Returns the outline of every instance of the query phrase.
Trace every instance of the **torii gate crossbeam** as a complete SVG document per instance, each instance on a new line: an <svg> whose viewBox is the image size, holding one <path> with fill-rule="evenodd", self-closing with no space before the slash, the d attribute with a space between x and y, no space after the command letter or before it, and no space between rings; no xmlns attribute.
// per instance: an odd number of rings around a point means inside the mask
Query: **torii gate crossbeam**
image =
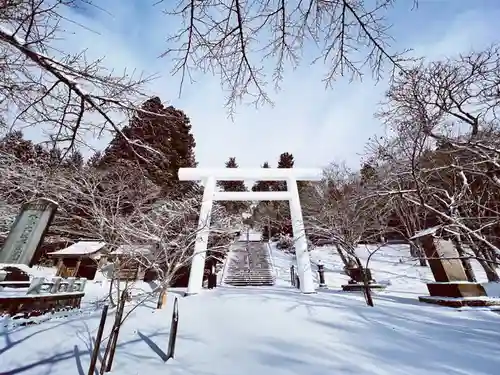
<svg viewBox="0 0 500 375"><path fill-rule="evenodd" d="M210 227L211 211L214 201L228 200L232 201L277 200L286 200L290 201L290 207L298 275L300 279L300 288L303 293L314 293L315 289L305 233L301 207L297 184L298 180L317 181L321 179L322 173L321 169L267 168L250 169L230 168L211 169L193 168L181 168L178 173L180 181L192 181L201 180L204 184L204 192L200 212L197 236L192 260L187 295L198 294L202 290L203 277ZM283 192L216 192L216 181L235 181L237 180L249 180L286 181L287 191Z"/></svg>

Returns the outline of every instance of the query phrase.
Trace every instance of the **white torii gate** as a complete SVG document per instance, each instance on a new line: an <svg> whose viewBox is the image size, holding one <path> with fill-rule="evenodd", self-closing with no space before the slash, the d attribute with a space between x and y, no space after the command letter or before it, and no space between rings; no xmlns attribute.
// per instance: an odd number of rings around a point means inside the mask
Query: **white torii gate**
<svg viewBox="0 0 500 375"><path fill-rule="evenodd" d="M204 192L200 212L197 236L191 266L187 295L197 294L201 291L203 278L210 226L213 201L255 201L286 200L290 201L290 207L294 241L297 261L297 271L300 281L300 288L303 293L314 293L315 289L305 233L300 200L298 192L297 181L317 181L321 179L322 173L321 169L269 168L248 169L230 168L213 169L195 168L180 168L178 173L180 181L202 181L204 185ZM287 191L281 192L216 192L216 181L234 181L236 180L286 181Z"/></svg>

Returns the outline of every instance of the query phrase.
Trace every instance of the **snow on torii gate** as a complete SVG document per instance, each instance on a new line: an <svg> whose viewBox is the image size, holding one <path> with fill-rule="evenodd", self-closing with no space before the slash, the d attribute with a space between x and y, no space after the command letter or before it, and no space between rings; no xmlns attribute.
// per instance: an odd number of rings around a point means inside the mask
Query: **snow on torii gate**
<svg viewBox="0 0 500 375"><path fill-rule="evenodd" d="M300 200L298 192L297 181L319 181L322 176L322 169L268 168L249 169L231 168L209 169L199 168L180 168L178 173L180 181L202 181L204 185L203 199L200 211L198 230L191 266L187 295L200 293L202 288L203 278L210 226L213 201L250 201L289 200L297 265L297 271L300 281L300 288L303 293L314 293L315 289L305 233ZM236 180L286 181L287 191L279 192L216 192L216 181L234 181Z"/></svg>

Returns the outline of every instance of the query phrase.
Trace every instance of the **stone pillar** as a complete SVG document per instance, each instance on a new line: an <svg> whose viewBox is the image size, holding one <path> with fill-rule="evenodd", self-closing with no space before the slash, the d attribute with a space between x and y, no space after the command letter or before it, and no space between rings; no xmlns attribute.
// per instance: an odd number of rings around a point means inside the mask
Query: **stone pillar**
<svg viewBox="0 0 500 375"><path fill-rule="evenodd" d="M315 293L315 289L311 264L307 246L307 240L303 220L302 212L296 179L288 179L287 184L288 190L292 196L290 200L290 207L292 224L296 257L297 261L297 271L300 282L300 288L303 293Z"/></svg>
<svg viewBox="0 0 500 375"><path fill-rule="evenodd" d="M199 293L202 289L206 255L209 235L210 230L211 214L213 203L213 198L216 185L216 181L214 177L210 177L205 180L204 192L200 211L198 227L194 249L194 253L192 257L190 273L187 292L187 295L191 295Z"/></svg>

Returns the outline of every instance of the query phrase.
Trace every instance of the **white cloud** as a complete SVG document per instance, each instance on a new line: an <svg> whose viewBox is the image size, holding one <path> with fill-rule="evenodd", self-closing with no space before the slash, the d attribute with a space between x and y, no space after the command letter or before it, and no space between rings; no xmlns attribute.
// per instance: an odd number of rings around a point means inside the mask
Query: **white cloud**
<svg viewBox="0 0 500 375"><path fill-rule="evenodd" d="M196 155L201 167L221 167L229 156L235 156L242 167L257 167L265 161L275 165L279 154L283 152L294 153L297 167L320 167L334 160L345 160L353 166L359 165L359 155L363 150L366 139L381 129L373 114L378 102L383 99L384 84L375 85L368 77L363 83L349 83L341 78L332 90L326 90L321 80L323 66L304 66L294 71L288 71L280 93L271 93L276 106L259 108L240 106L233 122L227 118L227 113L224 107L225 97L218 84L218 79L207 76L197 76L197 83L187 86L179 100L178 95L179 77L170 77L168 60L156 58L163 51L168 24L172 20L147 3L115 0L107 2L106 8L113 16L103 13L87 17L81 13L69 14L69 18L95 32L89 32L73 25L74 33L61 42L65 50L76 51L87 47L89 54L95 57L106 56L105 64L116 69L127 68L161 73L163 77L151 84L150 90L176 107L185 111L191 119L197 144ZM483 9L454 13L443 12L438 15L427 12L424 2L418 12L399 14L394 11L395 34L400 46L413 47L419 55L427 55L433 58L469 49L472 45L489 43L495 39L494 32L499 13ZM104 139L93 142L101 147L105 145ZM418 25L411 29L404 29L411 24ZM430 27L424 27L427 21Z"/></svg>

